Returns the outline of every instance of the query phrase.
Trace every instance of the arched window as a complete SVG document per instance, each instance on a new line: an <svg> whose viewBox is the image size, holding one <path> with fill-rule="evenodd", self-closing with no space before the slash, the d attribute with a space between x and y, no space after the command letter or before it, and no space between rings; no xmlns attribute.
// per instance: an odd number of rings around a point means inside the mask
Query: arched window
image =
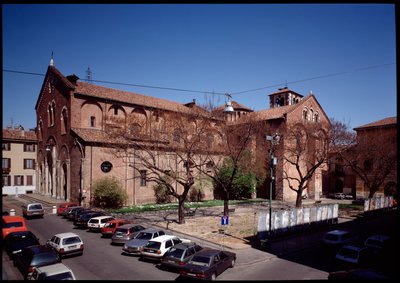
<svg viewBox="0 0 400 283"><path fill-rule="evenodd" d="M181 133L179 129L175 129L173 133L173 141L179 143L180 143L181 135Z"/></svg>
<svg viewBox="0 0 400 283"><path fill-rule="evenodd" d="M89 123L90 127L94 127L92 128L96 127L96 117L95 116L91 116L90 119L90 125Z"/></svg>
<svg viewBox="0 0 400 283"><path fill-rule="evenodd" d="M52 126L54 122L53 121L53 108L51 104L49 104L48 107L48 126Z"/></svg>
<svg viewBox="0 0 400 283"><path fill-rule="evenodd" d="M206 143L209 148L213 145L214 141L214 137L213 134L209 133L206 135Z"/></svg>
<svg viewBox="0 0 400 283"><path fill-rule="evenodd" d="M303 119L306 120L307 120L308 112L308 108L306 107L304 107L302 113Z"/></svg>
<svg viewBox="0 0 400 283"><path fill-rule="evenodd" d="M310 109L308 115L307 120L310 121L314 122L314 116L313 109Z"/></svg>
<svg viewBox="0 0 400 283"><path fill-rule="evenodd" d="M67 124L68 116L67 109L65 108L63 108L61 118L61 134L66 134L67 128Z"/></svg>
<svg viewBox="0 0 400 283"><path fill-rule="evenodd" d="M319 122L319 114L317 110L314 114L314 122Z"/></svg>

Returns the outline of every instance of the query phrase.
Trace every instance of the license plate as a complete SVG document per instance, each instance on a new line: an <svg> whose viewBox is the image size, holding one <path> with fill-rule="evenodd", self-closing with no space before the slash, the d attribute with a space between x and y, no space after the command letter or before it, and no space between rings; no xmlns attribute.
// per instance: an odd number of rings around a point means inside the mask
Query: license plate
<svg viewBox="0 0 400 283"><path fill-rule="evenodd" d="M68 247L70 248L68 249L73 249L77 247L77 245L73 245Z"/></svg>
<svg viewBox="0 0 400 283"><path fill-rule="evenodd" d="M175 261L169 260L167 261L170 263L175 263Z"/></svg>
<svg viewBox="0 0 400 283"><path fill-rule="evenodd" d="M154 252L153 250L147 250L147 252L151 253L155 253Z"/></svg>
<svg viewBox="0 0 400 283"><path fill-rule="evenodd" d="M191 273L187 273L187 275L192 276L196 276L196 274Z"/></svg>

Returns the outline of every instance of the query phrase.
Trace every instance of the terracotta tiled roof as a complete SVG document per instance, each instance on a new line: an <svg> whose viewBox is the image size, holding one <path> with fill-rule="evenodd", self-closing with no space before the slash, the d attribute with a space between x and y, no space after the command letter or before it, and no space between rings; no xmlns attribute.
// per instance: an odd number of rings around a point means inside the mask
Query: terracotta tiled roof
<svg viewBox="0 0 400 283"><path fill-rule="evenodd" d="M354 128L354 130L370 128L379 127L383 127L393 125L397 125L397 117L387 117L389 118L384 118L384 119L373 122Z"/></svg>
<svg viewBox="0 0 400 283"><path fill-rule="evenodd" d="M25 131L14 129L3 129L2 133L3 135L2 139L5 140L24 141L32 141L37 142L37 137L35 132L33 131Z"/></svg>
<svg viewBox="0 0 400 283"><path fill-rule="evenodd" d="M132 104L141 105L153 108L157 108L176 112L191 113L193 108L186 107L185 105L164 99L147 96L140 94L99 86L83 82L78 81L75 89L75 93L83 94L94 97L124 102Z"/></svg>

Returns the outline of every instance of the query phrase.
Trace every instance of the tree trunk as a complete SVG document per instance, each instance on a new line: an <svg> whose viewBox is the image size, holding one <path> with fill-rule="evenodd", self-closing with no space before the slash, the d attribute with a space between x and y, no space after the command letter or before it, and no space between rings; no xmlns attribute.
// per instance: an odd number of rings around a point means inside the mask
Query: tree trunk
<svg viewBox="0 0 400 283"><path fill-rule="evenodd" d="M185 218L184 209L185 197L184 199L181 195L178 199L178 223L181 224L185 224Z"/></svg>
<svg viewBox="0 0 400 283"><path fill-rule="evenodd" d="M229 216L229 192L226 191L225 193L224 204L224 216Z"/></svg>
<svg viewBox="0 0 400 283"><path fill-rule="evenodd" d="M296 208L297 208L301 207L302 203L302 191L304 191L299 189L297 192L296 201L296 205L295 203Z"/></svg>

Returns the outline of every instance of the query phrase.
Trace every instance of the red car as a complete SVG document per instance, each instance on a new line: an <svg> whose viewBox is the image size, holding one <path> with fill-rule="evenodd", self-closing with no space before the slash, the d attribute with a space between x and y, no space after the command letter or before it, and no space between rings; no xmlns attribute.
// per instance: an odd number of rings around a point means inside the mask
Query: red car
<svg viewBox="0 0 400 283"><path fill-rule="evenodd" d="M114 233L117 228L123 225L127 224L131 224L132 222L127 220L121 219L115 219L106 223L101 229L102 238L103 237L111 237Z"/></svg>
<svg viewBox="0 0 400 283"><path fill-rule="evenodd" d="M77 206L78 206L78 204L69 202L65 203L63 203L58 206L57 210L57 214L58 216L63 215L63 213L68 207Z"/></svg>

